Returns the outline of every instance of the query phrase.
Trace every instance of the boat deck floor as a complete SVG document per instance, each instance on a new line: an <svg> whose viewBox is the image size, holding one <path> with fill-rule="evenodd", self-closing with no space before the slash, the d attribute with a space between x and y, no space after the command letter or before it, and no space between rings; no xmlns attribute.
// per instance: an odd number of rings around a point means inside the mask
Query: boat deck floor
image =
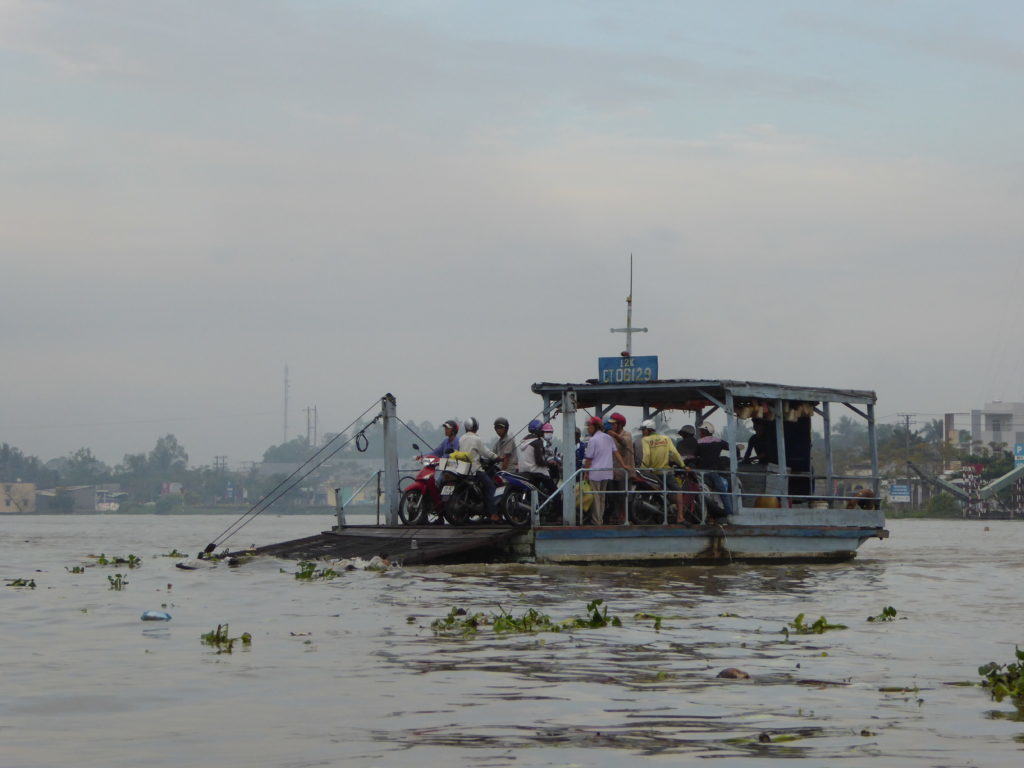
<svg viewBox="0 0 1024 768"><path fill-rule="evenodd" d="M515 528L504 526L347 526L307 537L268 545L231 555L261 554L289 559L354 558L370 559L377 556L407 565L456 560L464 561L478 560L480 551L498 548L519 532ZM478 556L472 558L466 557L470 552Z"/></svg>

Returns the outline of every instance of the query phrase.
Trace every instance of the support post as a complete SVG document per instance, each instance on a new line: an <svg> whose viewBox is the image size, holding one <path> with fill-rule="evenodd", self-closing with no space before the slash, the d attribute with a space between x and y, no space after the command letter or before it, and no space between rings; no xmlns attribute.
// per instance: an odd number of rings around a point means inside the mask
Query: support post
<svg viewBox="0 0 1024 768"><path fill-rule="evenodd" d="M563 482L575 473L575 449L576 409L575 394L571 389L563 390L561 407L562 425L562 441L563 461L562 472ZM571 484L562 489L562 513L563 525L572 527L575 523L575 491Z"/></svg>
<svg viewBox="0 0 1024 768"><path fill-rule="evenodd" d="M834 478L834 470L831 437L830 403L822 402L822 412L824 436L824 447L826 466L827 497L831 497L835 496ZM828 506L832 507L832 501L830 498Z"/></svg>
<svg viewBox="0 0 1024 768"><path fill-rule="evenodd" d="M878 451L876 433L874 403L869 403L866 407L867 412L866 416L867 420L868 436L871 458L872 480L872 488L876 499L878 499L880 491L878 469Z"/></svg>
<svg viewBox="0 0 1024 768"><path fill-rule="evenodd" d="M789 480L784 433L784 402L781 398L774 401L776 434L778 461L780 475L783 479L783 485L784 493L782 501L784 507L790 506L789 487Z"/></svg>
<svg viewBox="0 0 1024 768"><path fill-rule="evenodd" d="M732 507L734 515L740 511L739 501L738 464L736 445L737 421L734 410L734 401L731 391L726 391L725 408L727 421L726 432L726 439L729 447L730 491L732 499Z"/></svg>
<svg viewBox="0 0 1024 768"><path fill-rule="evenodd" d="M396 409L396 398L388 392L381 400L382 406L384 454L384 477L385 519L388 526L398 525L399 487L398 458L398 425Z"/></svg>

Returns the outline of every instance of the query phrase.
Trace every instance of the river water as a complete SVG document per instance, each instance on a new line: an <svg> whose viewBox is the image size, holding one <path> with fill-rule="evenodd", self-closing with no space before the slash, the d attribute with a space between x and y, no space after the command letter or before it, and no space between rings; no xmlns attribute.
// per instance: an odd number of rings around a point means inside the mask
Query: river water
<svg viewBox="0 0 1024 768"><path fill-rule="evenodd" d="M191 516L27 516L0 518L0 576L34 578L37 589L0 587L0 766L443 766L561 766L680 765L711 757L717 766L773 764L923 766L1017 766L1024 763L1024 722L1014 721L1012 705L993 703L983 689L948 684L978 679L977 666L991 660L1007 662L1023 638L1024 594L1021 585L1024 525L1012 522L890 521L891 540L867 542L855 562L840 565L691 567L670 569L479 566L348 572L330 582L299 582L288 574L296 564L263 557L235 569L222 565L185 572L161 554L174 548L194 554L229 522L223 518ZM473 611L538 609L559 620L580 614L593 598L601 598L623 626L534 635L496 635L487 628L470 638L435 637L429 623L457 606ZM330 518L262 516L231 544L268 543L314 533L330 525ZM252 647L221 655L200 643L200 635L227 621L233 636L251 632ZM819 635L781 635L779 629L801 612L849 627ZM137 569L98 567L88 554L140 555ZM171 622L140 622L141 611L166 605ZM887 624L865 621L889 604L904 618ZM725 667L741 667L752 680L719 680L715 675ZM129 583L121 591L110 589L107 575L125 573ZM636 613L663 615L660 632ZM88 564L81 575L65 570Z"/></svg>

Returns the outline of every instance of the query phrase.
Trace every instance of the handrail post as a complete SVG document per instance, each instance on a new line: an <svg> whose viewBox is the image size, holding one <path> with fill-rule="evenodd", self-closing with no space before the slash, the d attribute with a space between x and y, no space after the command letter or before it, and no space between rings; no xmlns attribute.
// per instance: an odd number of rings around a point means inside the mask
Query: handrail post
<svg viewBox="0 0 1024 768"><path fill-rule="evenodd" d="M396 399L389 393L382 398L384 458L384 486L387 525L393 526L398 524L399 489L398 466L398 427L396 409Z"/></svg>
<svg viewBox="0 0 1024 768"><path fill-rule="evenodd" d="M342 498L342 488L335 488L336 500L336 506L337 526L339 530L347 525L344 509L345 504Z"/></svg>
<svg viewBox="0 0 1024 768"><path fill-rule="evenodd" d="M564 478L575 473L575 436L576 422L575 415L576 411L575 394L571 389L567 389L562 392L561 414L562 418L562 439L563 461L562 476ZM562 518L564 526L572 526L575 518L575 493L572 485L568 485L563 482L562 499ZM571 466L572 472L568 472Z"/></svg>
<svg viewBox="0 0 1024 768"><path fill-rule="evenodd" d="M727 390L726 394L727 442L729 453L730 493L732 501L732 513L737 514L740 510L740 504L738 474L738 462L736 446L737 440L737 419L735 415L733 393Z"/></svg>
<svg viewBox="0 0 1024 768"><path fill-rule="evenodd" d="M668 525L668 507L667 468L661 469L662 485L663 520L663 525Z"/></svg>
<svg viewBox="0 0 1024 768"><path fill-rule="evenodd" d="M531 523L531 527L536 528L540 527L540 518L538 504L538 496L536 488L531 488L530 493Z"/></svg>
<svg viewBox="0 0 1024 768"><path fill-rule="evenodd" d="M775 411L775 419L777 450L777 459L779 470L779 474L782 479L783 491L782 498L780 506L785 506L784 502L789 499L789 479L784 432L784 402L781 398L774 401Z"/></svg>
<svg viewBox="0 0 1024 768"><path fill-rule="evenodd" d="M833 455L832 453L831 430L830 403L826 401L822 403L821 413L822 412L824 439L824 446L826 466L827 498L830 498L829 507L832 508L832 499L835 495Z"/></svg>

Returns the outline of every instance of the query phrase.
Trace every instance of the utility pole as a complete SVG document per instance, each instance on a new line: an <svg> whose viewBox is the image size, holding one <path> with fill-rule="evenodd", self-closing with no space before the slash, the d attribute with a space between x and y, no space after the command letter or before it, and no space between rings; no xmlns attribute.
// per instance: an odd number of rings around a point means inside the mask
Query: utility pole
<svg viewBox="0 0 1024 768"><path fill-rule="evenodd" d="M287 436L288 432L288 413L289 381L289 371L287 362L284 367L283 398L284 405L283 408L283 437L282 442L286 443L288 440Z"/></svg>
<svg viewBox="0 0 1024 768"><path fill-rule="evenodd" d="M914 506L914 498L913 487L911 478L910 455L910 449L911 425L915 423L915 418L916 414L910 413L902 413L897 415L904 420L905 432L905 454L907 486L911 493L911 505Z"/></svg>
<svg viewBox="0 0 1024 768"><path fill-rule="evenodd" d="M633 264L633 255L630 253L630 279L629 294L626 300L627 304L626 325L624 328L613 328L609 331L613 333L624 333L626 336L626 349L623 353L624 357L632 357L632 334L649 331L646 327L641 328L633 327L632 322Z"/></svg>
<svg viewBox="0 0 1024 768"><path fill-rule="evenodd" d="M213 457L213 467L215 472L223 473L227 471L227 455L218 455Z"/></svg>

